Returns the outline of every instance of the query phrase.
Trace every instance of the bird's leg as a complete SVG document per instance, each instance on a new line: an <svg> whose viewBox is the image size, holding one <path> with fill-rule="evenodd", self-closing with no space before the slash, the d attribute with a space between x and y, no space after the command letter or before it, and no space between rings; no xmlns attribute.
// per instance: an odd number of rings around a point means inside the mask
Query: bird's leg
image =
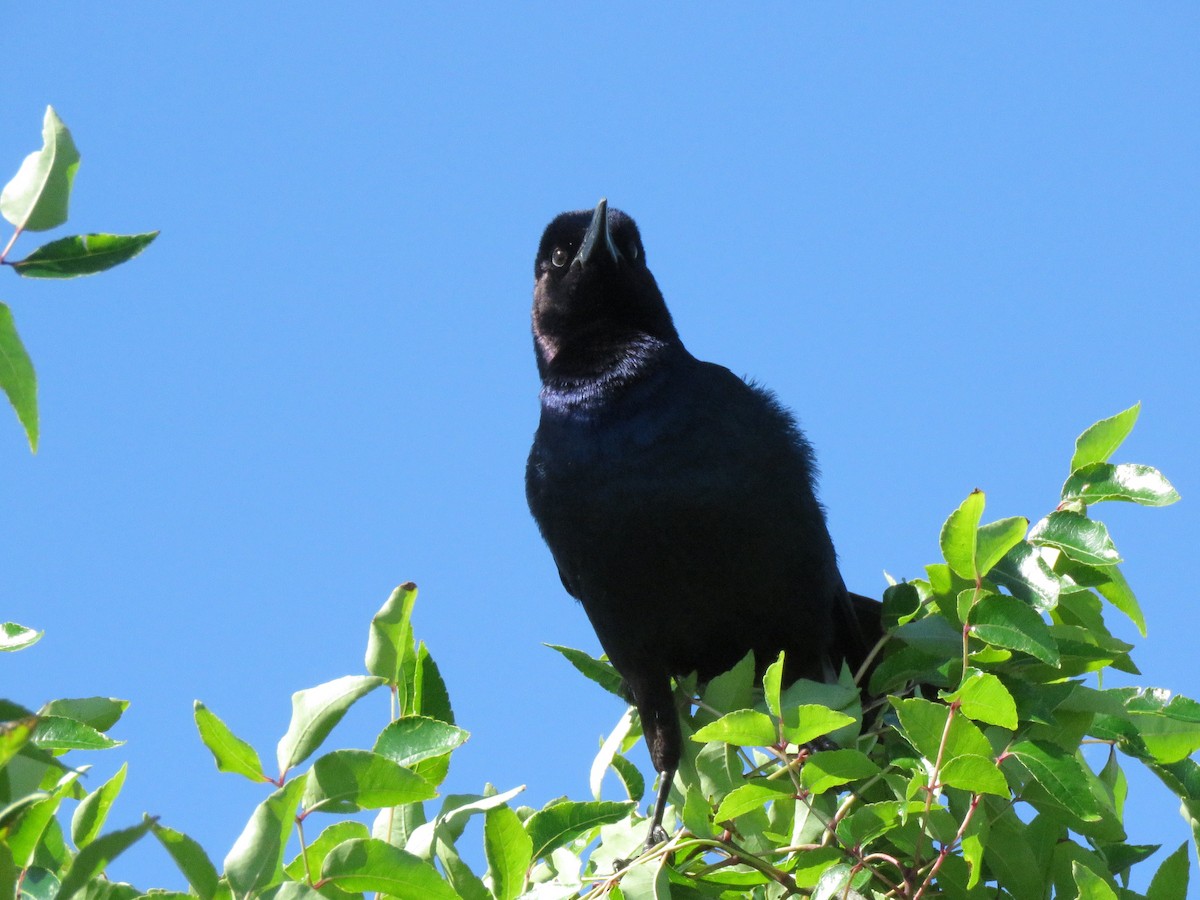
<svg viewBox="0 0 1200 900"><path fill-rule="evenodd" d="M667 836L661 825L669 792L680 759L682 738L677 709L671 689L669 676L664 675L629 682L642 723L643 732L652 762L661 777L646 845L647 850L666 840Z"/></svg>

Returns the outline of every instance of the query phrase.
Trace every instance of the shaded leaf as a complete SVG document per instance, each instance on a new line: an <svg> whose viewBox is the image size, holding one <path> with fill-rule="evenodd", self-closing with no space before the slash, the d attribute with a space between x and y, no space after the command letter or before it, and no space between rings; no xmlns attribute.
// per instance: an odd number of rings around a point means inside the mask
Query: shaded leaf
<svg viewBox="0 0 1200 900"><path fill-rule="evenodd" d="M260 891L278 882L282 877L282 865L284 850L293 828L297 807L305 787L307 774L302 774L275 791L259 804L224 860L225 875L235 894L244 895L253 891Z"/></svg>
<svg viewBox="0 0 1200 900"><path fill-rule="evenodd" d="M368 751L347 749L330 752L318 758L314 763L308 777L302 802L306 812L348 812L394 806L431 799L436 795L436 788L411 770L383 756Z"/></svg>
<svg viewBox="0 0 1200 900"><path fill-rule="evenodd" d="M114 726L129 705L129 701L115 698L101 697L61 699L51 701L42 708L41 714L59 716L76 720L84 723L99 731L105 731Z"/></svg>
<svg viewBox="0 0 1200 900"><path fill-rule="evenodd" d="M999 595L990 595L983 598L972 611L972 634L990 644L1026 653L1051 666L1058 666L1060 659L1056 642L1044 620L1035 612L1019 600Z"/></svg>
<svg viewBox="0 0 1200 900"><path fill-rule="evenodd" d="M1040 741L1021 741L1008 748L1008 755L1018 760L1031 777L1057 802L1088 822L1101 820L1101 811L1089 786L1087 775L1078 759L1055 745Z"/></svg>
<svg viewBox="0 0 1200 900"><path fill-rule="evenodd" d="M553 644L544 645L558 652L564 657L582 674L609 692L621 698L626 699L621 676L607 660L594 658L580 650Z"/></svg>
<svg viewBox="0 0 1200 900"><path fill-rule="evenodd" d="M405 658L413 655L415 651L411 626L411 613L417 597L417 586L411 582L407 582L394 589L388 599L371 620L365 662L368 673L381 678L392 684L402 683L401 674Z"/></svg>
<svg viewBox="0 0 1200 900"><path fill-rule="evenodd" d="M977 534L976 565L978 577L986 576L1003 557L1024 539L1029 523L1025 517L1008 517L979 527Z"/></svg>
<svg viewBox="0 0 1200 900"><path fill-rule="evenodd" d="M995 584L1005 587L1016 597L1039 611L1046 612L1054 608L1057 603L1060 591L1059 579L1044 558L1041 549L1023 540L1013 546L1003 558L989 571L988 576Z"/></svg>
<svg viewBox="0 0 1200 900"><path fill-rule="evenodd" d="M296 692L292 695L292 716L287 733L281 739L276 749L281 775L304 760L316 750L354 702L386 682L384 678L376 676L345 676L312 688Z"/></svg>
<svg viewBox="0 0 1200 900"><path fill-rule="evenodd" d="M410 853L375 839L356 839L344 842L333 848L325 858L321 874L321 883L331 883L348 892L378 892L403 900L459 900L459 896L442 878L431 864Z"/></svg>
<svg viewBox="0 0 1200 900"><path fill-rule="evenodd" d="M56 900L67 900L86 885L89 880L104 870L110 862L146 834L150 829L154 820L148 818L139 825L108 833L92 841L76 855L60 884Z"/></svg>
<svg viewBox="0 0 1200 900"><path fill-rule="evenodd" d="M339 821L321 831L317 838L306 846L303 851L284 867L285 874L298 881L304 881L310 872L314 880L320 875L325 858L332 849L345 841L355 839L366 839L371 837L370 830L360 821Z"/></svg>
<svg viewBox="0 0 1200 900"><path fill-rule="evenodd" d="M186 834L152 822L152 831L167 851L196 894L203 900L213 900L217 890L219 878L217 871L202 847Z"/></svg>
<svg viewBox="0 0 1200 900"><path fill-rule="evenodd" d="M1155 874L1146 893L1146 900L1186 900L1190 865L1187 842L1185 841L1162 862Z"/></svg>

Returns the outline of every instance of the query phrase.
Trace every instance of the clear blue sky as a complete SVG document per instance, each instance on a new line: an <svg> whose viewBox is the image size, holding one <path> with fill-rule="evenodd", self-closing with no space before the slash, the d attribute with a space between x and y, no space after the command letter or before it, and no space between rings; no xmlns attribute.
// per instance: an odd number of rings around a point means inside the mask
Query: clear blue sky
<svg viewBox="0 0 1200 900"><path fill-rule="evenodd" d="M417 627L442 667L470 743L455 756L450 791L529 784L528 802L584 793L597 738L618 720L619 704L576 676L542 641L598 648L583 614L565 594L523 501L523 465L537 415L537 381L527 324L534 254L542 228L558 212L608 199L638 219L650 262L691 351L764 381L797 413L819 453L830 522L850 588L878 595L886 571L914 578L936 557L940 523L973 487L987 490L990 516L1044 514L1053 506L1078 431L1141 399L1143 416L1121 459L1160 465L1185 497L1175 508L1104 508L1151 630L1135 655L1148 683L1198 695L1194 574L1200 523L1198 300L1200 296L1200 7L1190 3L1107 4L772 5L734 11L705 5L477 5L458 11L427 5L79 5L52 13L35 3L8 9L0 178L38 145L44 104L56 106L83 152L69 230L163 231L135 263L94 279L46 284L0 279L40 374L43 448L32 458L14 420L0 415L2 617L47 630L36 649L0 660L4 693L27 703L97 692L134 700L114 734L129 745L96 759L95 785L124 758L131 768L114 827L154 811L222 859L263 791L215 769L190 720L199 697L269 758L288 721L290 692L361 669L368 618L399 581L420 583ZM1129 764L1138 798L1127 813L1135 840L1174 847L1188 835L1174 799ZM144 885L182 886L166 854L147 843L112 865L112 875ZM382 694L349 718L330 746L362 746L387 716Z"/></svg>

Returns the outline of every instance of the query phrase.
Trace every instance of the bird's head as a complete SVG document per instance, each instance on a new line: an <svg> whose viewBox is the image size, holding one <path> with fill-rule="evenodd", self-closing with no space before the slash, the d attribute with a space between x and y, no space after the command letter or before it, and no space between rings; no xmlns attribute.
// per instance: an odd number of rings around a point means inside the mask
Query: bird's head
<svg viewBox="0 0 1200 900"><path fill-rule="evenodd" d="M632 346L651 341L674 344L679 339L658 286L648 268L639 232L635 220L601 200L594 210L562 213L550 223L543 234L535 263L533 327L540 374L586 375L600 370Z"/></svg>

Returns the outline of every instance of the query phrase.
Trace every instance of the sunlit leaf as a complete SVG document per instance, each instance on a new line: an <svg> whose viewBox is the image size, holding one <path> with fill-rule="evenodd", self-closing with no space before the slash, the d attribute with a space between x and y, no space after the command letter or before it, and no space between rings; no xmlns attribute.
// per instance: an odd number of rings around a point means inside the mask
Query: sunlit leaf
<svg viewBox="0 0 1200 900"><path fill-rule="evenodd" d="M779 738L775 722L766 714L755 710L743 709L728 713L719 719L700 728L692 736L692 740L699 742L719 741L740 746L769 746L775 744Z"/></svg>
<svg viewBox="0 0 1200 900"><path fill-rule="evenodd" d="M139 825L108 833L92 841L77 854L63 878L59 887L56 900L67 900L86 885L90 879L104 870L111 861L131 846L149 831L153 823L153 819L147 819Z"/></svg>
<svg viewBox="0 0 1200 900"><path fill-rule="evenodd" d="M496 900L515 900L524 890L526 874L533 857L533 842L515 812L505 805L487 811L485 815L484 832L484 848Z"/></svg>
<svg viewBox="0 0 1200 900"><path fill-rule="evenodd" d="M1069 510L1058 510L1038 522L1030 532L1028 540L1033 544L1055 547L1072 559L1092 566L1105 566L1120 563L1121 559L1104 524Z"/></svg>
<svg viewBox="0 0 1200 900"><path fill-rule="evenodd" d="M1070 468L1072 472L1094 463L1106 462L1111 454L1122 444L1134 426L1140 411L1140 402L1113 416L1099 421L1088 428L1076 439L1075 450L1070 463Z"/></svg>
<svg viewBox="0 0 1200 900"><path fill-rule="evenodd" d="M945 700L959 700L961 712L968 718L1011 729L1017 729L1017 712L1014 698L995 675L971 668L966 671L965 677L958 690L945 696Z"/></svg>
<svg viewBox="0 0 1200 900"><path fill-rule="evenodd" d="M0 211L7 220L19 229L27 231L44 231L59 226L67 220L70 194L80 157L70 133L53 108L48 106L45 113L42 132L43 147L25 158L15 176L0 193Z"/></svg>
<svg viewBox="0 0 1200 900"><path fill-rule="evenodd" d="M71 236L56 240L39 247L22 260L10 264L20 276L38 278L70 278L99 273L128 261L138 255L158 236L159 231L147 233L122 235L97 233Z"/></svg>
<svg viewBox="0 0 1200 900"><path fill-rule="evenodd" d="M309 774L302 801L306 812L348 812L394 806L431 799L436 795L436 788L411 770L375 753L362 750L335 750L317 758Z"/></svg>
<svg viewBox="0 0 1200 900"><path fill-rule="evenodd" d="M532 859L541 858L587 831L598 826L619 821L629 815L635 805L631 802L594 801L590 802L563 801L549 806L534 813L524 824L533 846Z"/></svg>
<svg viewBox="0 0 1200 900"><path fill-rule="evenodd" d="M0 301L0 388L4 391L26 434L31 450L36 452L39 438L39 430L36 376L32 362L17 332L10 308ZM11 633L9 627L13 623L7 623L4 627L6 638L3 649L15 650L33 643L41 636L41 631L32 636L26 633L28 628L16 633ZM13 639L18 639L18 646L8 646Z"/></svg>
<svg viewBox="0 0 1200 900"><path fill-rule="evenodd" d="M864 754L854 749L823 750L811 756L805 763L801 773L801 785L813 794L819 794L831 788L872 776L879 773L880 768Z"/></svg>
<svg viewBox="0 0 1200 900"><path fill-rule="evenodd" d="M1125 501L1153 507L1170 505L1180 499L1179 494L1159 470L1146 465L1095 463L1075 471L1069 476L1062 489L1063 500L1080 500L1087 505L1105 501Z"/></svg>
<svg viewBox="0 0 1200 900"><path fill-rule="evenodd" d="M593 658L583 651L559 645L546 644L544 645L558 652L565 658L583 675L614 695L626 699L621 676L607 660Z"/></svg>
<svg viewBox="0 0 1200 900"><path fill-rule="evenodd" d="M71 820L71 838L77 847L82 848L97 837L124 783L128 765L123 763L113 777L87 796L77 806Z"/></svg>
<svg viewBox="0 0 1200 900"><path fill-rule="evenodd" d="M269 780L264 773L260 758L256 750L248 743L237 737L220 718L213 713L200 701L196 700L194 704L194 718L202 741L214 757L218 770L242 775L254 781L260 782Z"/></svg>
<svg viewBox="0 0 1200 900"><path fill-rule="evenodd" d="M192 888L202 900L213 900L217 890L219 877L215 867L201 846L186 834L155 823L152 826L152 831L170 855Z"/></svg>
<svg viewBox="0 0 1200 900"><path fill-rule="evenodd" d="M1020 651L1028 654L1051 666L1058 666L1060 660L1058 648L1050 630L1041 616L1017 599L998 595L990 595L981 600L971 614L971 630L976 637L992 645Z"/></svg>
<svg viewBox="0 0 1200 900"><path fill-rule="evenodd" d="M978 526L985 506L985 494L976 488L947 519L942 528L940 538L940 545L943 556L952 570L962 578L972 580L976 577L976 546Z"/></svg>

